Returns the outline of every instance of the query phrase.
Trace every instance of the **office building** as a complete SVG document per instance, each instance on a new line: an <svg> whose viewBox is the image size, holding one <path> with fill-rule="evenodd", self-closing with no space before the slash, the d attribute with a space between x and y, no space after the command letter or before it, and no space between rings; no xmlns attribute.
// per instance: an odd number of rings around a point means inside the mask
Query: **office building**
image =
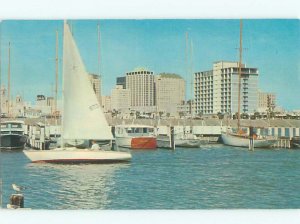
<svg viewBox="0 0 300 224"><path fill-rule="evenodd" d="M238 112L238 89L239 87L238 62L219 61L213 64L213 69L208 71L196 72L194 75L194 96L195 104L194 106L196 114L207 114L228 113L232 114ZM243 64L242 64L241 87L240 109L241 113L253 113L257 110L258 102L258 78L259 74L257 68L250 68Z"/></svg>
<svg viewBox="0 0 300 224"><path fill-rule="evenodd" d="M161 112L169 113L173 115L177 114L177 108L185 99L185 82L182 78L181 76L174 74L168 74L164 73L157 76L156 75L155 82L155 87L156 103L157 109L160 113Z"/></svg>
<svg viewBox="0 0 300 224"><path fill-rule="evenodd" d="M258 112L265 112L270 109L270 110L274 110L276 106L276 94L274 93L267 92L263 92L259 91L258 94Z"/></svg>
<svg viewBox="0 0 300 224"><path fill-rule="evenodd" d="M128 73L127 71L126 76L126 89L129 89L131 94L131 108L136 110L143 111L154 111L155 109L155 102L154 81L154 77L153 72L142 68L140 68Z"/></svg>
<svg viewBox="0 0 300 224"><path fill-rule="evenodd" d="M130 94L130 90L128 89L123 89L123 86L121 85L117 85L111 92L111 109L114 110L128 110L130 107L130 101L131 99Z"/></svg>

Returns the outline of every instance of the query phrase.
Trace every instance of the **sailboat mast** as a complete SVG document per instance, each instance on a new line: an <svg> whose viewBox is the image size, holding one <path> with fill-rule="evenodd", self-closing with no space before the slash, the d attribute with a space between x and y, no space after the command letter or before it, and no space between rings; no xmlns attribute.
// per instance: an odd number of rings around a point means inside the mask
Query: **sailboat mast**
<svg viewBox="0 0 300 224"><path fill-rule="evenodd" d="M238 121L237 125L238 127L238 131L240 128L240 115L241 99L241 74L242 58L242 30L243 26L242 19L240 19L240 39L239 56L239 60L238 77L238 117L237 115Z"/></svg>
<svg viewBox="0 0 300 224"><path fill-rule="evenodd" d="M10 102L11 104L10 99L10 77L11 79L10 74L10 55L11 51L10 47L10 43L9 41L8 56L8 117L10 117L10 112L11 114L10 109L10 105L11 107Z"/></svg>
<svg viewBox="0 0 300 224"><path fill-rule="evenodd" d="M56 29L56 54L55 61L56 65L55 66L55 107L54 111L55 115L55 120L56 118L57 112L57 108L58 92L58 32Z"/></svg>
<svg viewBox="0 0 300 224"><path fill-rule="evenodd" d="M99 101L100 105L102 105L102 85L101 70L101 66L100 68L101 62L100 43L100 25L98 21L97 28L97 38L98 42L97 40L98 44L97 42L98 46L98 74L100 79L100 83L99 96L100 94Z"/></svg>
<svg viewBox="0 0 300 224"><path fill-rule="evenodd" d="M187 31L185 36L186 40L185 53L185 57L186 71L186 80L188 80L189 67L188 56L188 33ZM187 88L187 83L186 85L186 90Z"/></svg>
<svg viewBox="0 0 300 224"><path fill-rule="evenodd" d="M191 53L190 60L191 60L190 63L190 79L191 77L190 84L191 85L190 91L191 97L190 95L191 99L191 119L192 121L193 114L194 110L193 112L194 107L193 90L193 65L194 67L193 60L193 42L191 38L190 47L190 55Z"/></svg>

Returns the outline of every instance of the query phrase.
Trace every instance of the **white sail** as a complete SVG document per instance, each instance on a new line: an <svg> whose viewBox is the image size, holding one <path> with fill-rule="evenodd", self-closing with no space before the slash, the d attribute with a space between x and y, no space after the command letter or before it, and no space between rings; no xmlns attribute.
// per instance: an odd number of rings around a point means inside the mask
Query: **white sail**
<svg viewBox="0 0 300 224"><path fill-rule="evenodd" d="M64 100L63 105L63 139L87 139L104 140L113 139L111 131L106 120L105 116L93 90L92 85L90 82L84 65L79 52L68 25L64 22L64 32L63 55L63 94Z"/></svg>

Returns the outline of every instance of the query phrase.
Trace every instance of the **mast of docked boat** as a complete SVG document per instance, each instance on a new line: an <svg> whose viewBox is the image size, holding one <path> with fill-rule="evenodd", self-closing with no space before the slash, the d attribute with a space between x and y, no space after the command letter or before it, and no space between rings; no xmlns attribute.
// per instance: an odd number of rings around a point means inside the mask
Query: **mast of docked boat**
<svg viewBox="0 0 300 224"><path fill-rule="evenodd" d="M9 41L8 48L8 85L7 83L8 87L7 86L8 90L8 100L7 98L8 102L8 117L11 118L11 113L10 109L11 105L10 92L11 94L10 83L11 76L10 71L10 61L11 47L10 47L11 45Z"/></svg>
<svg viewBox="0 0 300 224"><path fill-rule="evenodd" d="M188 53L189 52L188 49L189 45L188 41L189 39L188 32L186 32L185 39L186 43L184 44L186 45L185 48L185 55L186 71L186 80L188 80L189 72L189 62L188 58L189 60ZM186 125L184 121L184 129L183 131L184 137L186 133L185 126ZM186 83L186 89L188 89L187 86L188 86Z"/></svg>
<svg viewBox="0 0 300 224"><path fill-rule="evenodd" d="M58 109L57 111L58 105L57 107L58 95L58 30L56 30L56 49L55 66L55 103L54 107L55 106L54 112L55 126L55 130L54 137L56 140L56 135L58 123L58 115L57 113Z"/></svg>
<svg viewBox="0 0 300 224"><path fill-rule="evenodd" d="M194 96L193 91L194 87L193 82L193 69L194 71L193 65L194 67L193 60L193 42L191 38L190 45L190 80L191 78L190 83L190 89L191 105L191 110L190 127L190 133L192 134L193 119L194 113Z"/></svg>
<svg viewBox="0 0 300 224"><path fill-rule="evenodd" d="M240 115L241 99L241 74L242 58L242 30L243 26L242 19L240 19L240 32L239 55L239 59L238 76L238 112L237 116L238 122L237 120L238 132L240 129Z"/></svg>

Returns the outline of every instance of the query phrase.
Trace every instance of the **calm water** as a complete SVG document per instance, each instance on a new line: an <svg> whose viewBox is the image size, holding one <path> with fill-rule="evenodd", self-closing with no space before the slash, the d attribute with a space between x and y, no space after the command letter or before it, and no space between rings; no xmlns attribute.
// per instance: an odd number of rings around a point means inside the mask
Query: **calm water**
<svg viewBox="0 0 300 224"><path fill-rule="evenodd" d="M31 164L22 152L1 152L1 173L3 181L3 207L7 204L10 194L14 192L11 187L12 183L28 187L25 192L25 206L35 209L191 209L244 208L300 208L300 150L256 150L252 152L242 148L233 148L219 145L204 146L200 149L183 149L177 148L175 152L161 149L154 151L132 151L132 162L127 164L101 165L65 165Z"/></svg>

